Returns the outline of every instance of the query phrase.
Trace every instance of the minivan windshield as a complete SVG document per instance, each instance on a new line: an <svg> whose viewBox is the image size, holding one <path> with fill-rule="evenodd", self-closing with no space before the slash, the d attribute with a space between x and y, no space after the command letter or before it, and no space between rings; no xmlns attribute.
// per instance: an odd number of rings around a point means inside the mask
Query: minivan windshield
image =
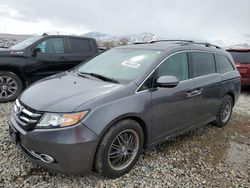
<svg viewBox="0 0 250 188"><path fill-rule="evenodd" d="M115 80L129 82L136 79L150 64L160 56L161 52L162 51L156 50L134 49L129 49L115 48L117 49L112 49L97 56L82 65L77 69L80 74L93 75L100 75L107 78Z"/></svg>
<svg viewBox="0 0 250 188"><path fill-rule="evenodd" d="M25 40L15 45L10 48L12 50L22 50L30 45L35 42L41 39L43 37L39 36L34 36L36 37L32 37Z"/></svg>

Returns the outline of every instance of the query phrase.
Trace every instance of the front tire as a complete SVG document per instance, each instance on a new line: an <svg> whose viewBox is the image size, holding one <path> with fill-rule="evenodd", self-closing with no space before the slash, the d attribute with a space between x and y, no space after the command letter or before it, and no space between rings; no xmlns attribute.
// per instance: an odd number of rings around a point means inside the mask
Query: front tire
<svg viewBox="0 0 250 188"><path fill-rule="evenodd" d="M233 105L233 100L231 96L227 95L223 97L222 102L220 106L219 110L217 114L216 120L215 120L214 124L219 127L223 127L227 124L230 119L232 113Z"/></svg>
<svg viewBox="0 0 250 188"><path fill-rule="evenodd" d="M143 148L143 144L144 140L143 133L141 126L135 121L130 119L125 119L127 120L122 120L113 125L105 134L101 140L98 147L96 155L95 160L94 166L96 171L102 175L109 178L116 178L121 176L128 172L134 165L142 152Z"/></svg>
<svg viewBox="0 0 250 188"><path fill-rule="evenodd" d="M15 100L17 97L21 92L23 88L23 85L21 80L20 79L15 73L11 72L4 71L0 71L0 103L9 102Z"/></svg>

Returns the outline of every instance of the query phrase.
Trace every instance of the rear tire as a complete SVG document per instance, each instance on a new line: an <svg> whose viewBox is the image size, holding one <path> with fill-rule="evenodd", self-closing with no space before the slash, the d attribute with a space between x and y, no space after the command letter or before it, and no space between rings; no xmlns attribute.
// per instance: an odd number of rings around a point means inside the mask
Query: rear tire
<svg viewBox="0 0 250 188"><path fill-rule="evenodd" d="M0 71L0 103L9 102L15 100L17 97L21 92L23 88L23 85L21 80L20 79L15 73L11 72L4 71Z"/></svg>
<svg viewBox="0 0 250 188"><path fill-rule="evenodd" d="M223 127L227 124L230 119L232 113L233 105L233 100L231 96L227 95L223 97L222 102L220 106L219 110L217 114L216 120L214 122L215 125L219 127Z"/></svg>
<svg viewBox="0 0 250 188"><path fill-rule="evenodd" d="M141 126L135 121L130 119L125 119L127 120L122 120L114 124L105 134L101 140L98 147L96 154L94 166L96 171L102 175L109 178L116 178L121 176L128 172L134 165L138 159L138 158L142 152L143 148L143 144L144 140L143 133Z"/></svg>

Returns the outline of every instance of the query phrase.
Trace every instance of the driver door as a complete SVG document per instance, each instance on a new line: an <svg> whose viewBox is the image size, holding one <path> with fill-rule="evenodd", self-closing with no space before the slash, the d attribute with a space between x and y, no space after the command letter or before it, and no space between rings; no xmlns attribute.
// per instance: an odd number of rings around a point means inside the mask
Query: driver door
<svg viewBox="0 0 250 188"><path fill-rule="evenodd" d="M152 136L155 142L159 139L163 138L176 133L181 130L185 129L193 125L194 121L193 114L194 111L193 106L193 98L189 96L189 92L194 88L194 85L192 79L189 79L189 68L188 53L184 52L180 52L171 56L164 61L156 70L155 75L155 81L162 76L174 76L178 78L180 82L176 87L170 88L161 88L159 87L152 92L152 99L153 121L153 125Z"/></svg>
<svg viewBox="0 0 250 188"><path fill-rule="evenodd" d="M35 47L36 51L36 53L32 61L34 62L30 68L32 73L32 76L34 80L35 81L48 76L64 71L64 65L67 61L67 59L65 56L65 41L63 37L54 37L52 38L48 38L41 42Z"/></svg>

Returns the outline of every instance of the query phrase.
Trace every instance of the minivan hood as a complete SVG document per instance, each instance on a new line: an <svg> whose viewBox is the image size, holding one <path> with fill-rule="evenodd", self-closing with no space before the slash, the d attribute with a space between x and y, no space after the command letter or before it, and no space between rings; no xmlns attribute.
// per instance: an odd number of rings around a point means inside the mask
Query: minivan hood
<svg viewBox="0 0 250 188"><path fill-rule="evenodd" d="M72 112L79 106L97 97L105 94L121 87L123 85L106 82L99 80L95 80L87 78L80 77L76 75L72 74L65 73L52 76L46 79L40 81L31 86L22 93L20 100L23 104L31 108L39 111L56 112Z"/></svg>

